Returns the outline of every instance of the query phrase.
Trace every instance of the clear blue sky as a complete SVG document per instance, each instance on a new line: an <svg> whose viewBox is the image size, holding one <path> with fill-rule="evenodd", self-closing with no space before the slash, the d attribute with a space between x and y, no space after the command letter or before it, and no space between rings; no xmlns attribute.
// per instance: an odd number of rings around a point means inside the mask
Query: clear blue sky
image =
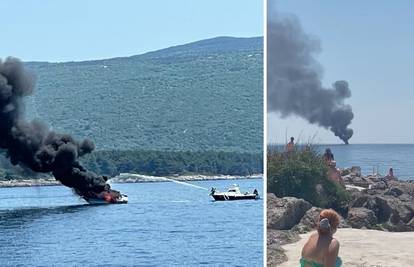
<svg viewBox="0 0 414 267"><path fill-rule="evenodd" d="M414 91L413 85L414 57L414 1L405 0L395 1L354 0L342 1L314 0L310 1L296 0L277 0L278 12L286 14L295 14L299 19L306 33L317 37L321 42L322 51L318 58L324 69L323 83L327 86L331 85L334 81L343 79L349 81L352 97L346 101L352 105L355 117L351 126L354 130L354 135L350 143L414 143ZM317 141L321 143L341 143L330 132L315 126L310 125L302 119L293 118L285 119L280 119L275 115L269 115L268 120L268 139L273 142L284 142L286 129L289 136L299 136L301 132L302 139L306 139L317 132Z"/></svg>
<svg viewBox="0 0 414 267"><path fill-rule="evenodd" d="M172 1L166 0L137 1L133 0L69 0L65 1L43 0L1 0L0 5L0 23L1 27L0 58L8 56L15 56L27 61L72 61L107 58L121 56L128 56L180 44L218 36L250 37L263 35L263 4L261 0L252 1L226 0L176 0Z"/></svg>

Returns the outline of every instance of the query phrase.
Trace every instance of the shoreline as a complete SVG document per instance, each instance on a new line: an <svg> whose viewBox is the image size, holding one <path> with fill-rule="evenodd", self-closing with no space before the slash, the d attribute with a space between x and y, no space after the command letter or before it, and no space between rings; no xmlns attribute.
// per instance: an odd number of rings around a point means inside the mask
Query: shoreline
<svg viewBox="0 0 414 267"><path fill-rule="evenodd" d="M228 180L263 179L263 174L256 174L248 176L219 175L194 175L172 176L161 177L136 174L126 174L124 173L109 179L108 181L110 184L133 183L151 183L170 182L169 179L178 181L182 182L201 181ZM0 188L27 187L52 186L63 186L60 182L51 177L52 178L25 179L0 180Z"/></svg>

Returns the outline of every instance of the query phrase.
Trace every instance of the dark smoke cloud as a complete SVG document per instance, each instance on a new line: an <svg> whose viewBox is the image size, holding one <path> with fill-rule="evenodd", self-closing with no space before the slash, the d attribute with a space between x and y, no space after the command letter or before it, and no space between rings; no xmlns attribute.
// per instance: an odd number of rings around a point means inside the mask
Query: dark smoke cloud
<svg viewBox="0 0 414 267"><path fill-rule="evenodd" d="M50 130L44 123L37 121L27 122L24 118L24 109L23 98L29 95L33 92L35 81L34 76L26 70L18 59L14 58L7 58L4 62L0 60L0 148L6 150L12 164L27 167L37 172L52 172L56 179L66 186L73 188L80 194L90 191L99 193L105 190L109 190L109 185L106 184L106 177L97 175L84 169L78 162L78 158L94 150L94 143L87 139L80 142L76 140L69 135L56 133Z"/></svg>
<svg viewBox="0 0 414 267"><path fill-rule="evenodd" d="M352 109L349 105L344 104L344 100L351 96L347 81L337 81L329 88L323 87L321 81L322 66L315 60L315 56L320 50L319 42L304 33L297 18L292 16L280 17L273 4L269 3L267 32L267 56L268 112L278 112L284 117L291 115L297 115L305 119L309 122L327 128L347 144L354 131L348 127L354 117Z"/></svg>

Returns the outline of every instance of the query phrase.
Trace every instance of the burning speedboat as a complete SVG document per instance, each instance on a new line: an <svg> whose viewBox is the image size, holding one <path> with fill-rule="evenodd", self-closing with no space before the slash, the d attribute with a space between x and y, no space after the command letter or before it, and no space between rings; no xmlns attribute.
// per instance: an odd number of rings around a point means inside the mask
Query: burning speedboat
<svg viewBox="0 0 414 267"><path fill-rule="evenodd" d="M90 204L126 204L128 201L128 196L124 194L122 194L118 191L108 188L107 189L103 191L98 193L93 191L83 192L75 191L79 195L86 201Z"/></svg>
<svg viewBox="0 0 414 267"><path fill-rule="evenodd" d="M238 185L233 185L233 186L229 188L227 192L219 192L216 188L212 188L210 194L216 201L239 200L254 199L260 199L260 197L257 190L256 189L251 193L248 192L242 193Z"/></svg>
<svg viewBox="0 0 414 267"><path fill-rule="evenodd" d="M79 195L91 204L111 204L127 203L128 197L113 189L107 183L108 177L89 171L80 164L80 157L91 153L95 148L94 143L88 139L80 141L68 134L58 133L52 130L45 124L38 120L28 121L24 119L25 102L23 98L32 94L35 87L35 79L31 72L25 69L24 64L18 59L9 57L3 62L0 58L0 150L5 150L11 164L18 165L40 173L50 173L65 186L71 188Z"/></svg>

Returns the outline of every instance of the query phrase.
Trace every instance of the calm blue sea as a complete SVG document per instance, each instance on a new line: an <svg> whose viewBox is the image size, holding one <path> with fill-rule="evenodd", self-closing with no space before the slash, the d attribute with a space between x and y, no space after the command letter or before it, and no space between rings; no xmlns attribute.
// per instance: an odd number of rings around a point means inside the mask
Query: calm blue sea
<svg viewBox="0 0 414 267"><path fill-rule="evenodd" d="M214 202L208 195L209 191L169 182L159 183L114 184L113 187L129 195L129 203L124 205L91 206L79 199L67 188L60 186L12 188L0 188L0 266L201 266L263 266L263 200L254 201ZM263 194L262 179L244 180L191 182L207 189L214 187L223 190L234 183L239 184L242 191L250 191L256 188Z"/></svg>
<svg viewBox="0 0 414 267"><path fill-rule="evenodd" d="M410 179L414 179L414 144L352 144L348 145L316 145L317 148L322 154L326 148L330 148L333 153L337 163L337 167L341 168L355 166L360 166L363 174L372 174L374 169L385 175L391 166L394 171L394 175L403 180ZM269 149L273 149L275 148L279 150L284 148L284 146L278 145L269 145Z"/></svg>
<svg viewBox="0 0 414 267"><path fill-rule="evenodd" d="M348 145L319 145L321 152L324 152L327 147L331 148L338 166L339 168L355 166L360 166L363 174L373 174L373 169L378 170L382 174L387 174L389 168L392 167L394 171L394 175L402 179L414 179L414 145L410 144L352 144Z"/></svg>

